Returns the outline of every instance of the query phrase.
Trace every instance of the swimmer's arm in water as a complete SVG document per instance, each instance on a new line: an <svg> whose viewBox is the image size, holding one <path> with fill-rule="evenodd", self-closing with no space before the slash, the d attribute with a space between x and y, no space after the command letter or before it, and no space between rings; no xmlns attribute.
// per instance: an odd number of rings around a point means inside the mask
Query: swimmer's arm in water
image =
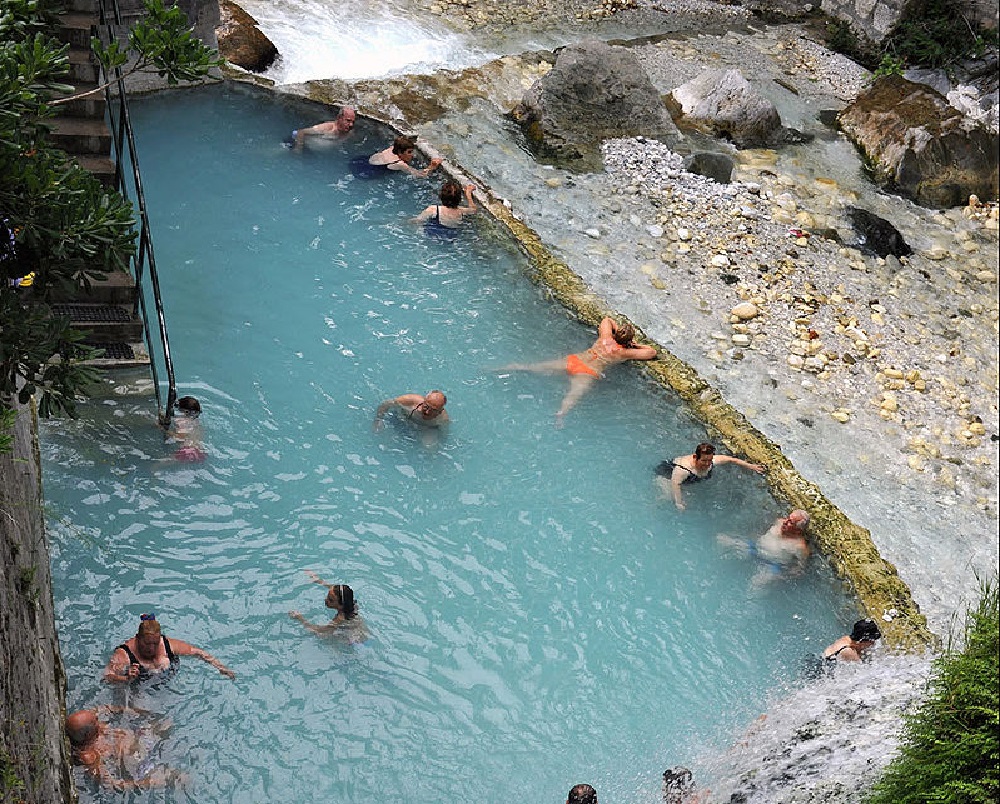
<svg viewBox="0 0 1000 804"><path fill-rule="evenodd" d="M325 625L317 625L310 622L298 611L294 610L289 612L289 616L302 624L309 631L318 635L324 635L340 629L338 627L331 624Z"/></svg>
<svg viewBox="0 0 1000 804"><path fill-rule="evenodd" d="M235 678L236 673L226 666L220 661L205 650L198 648L180 640L171 638L170 643L174 653L179 656L184 655L189 655L194 656L206 662L211 665L223 675L231 679Z"/></svg>
<svg viewBox="0 0 1000 804"><path fill-rule="evenodd" d="M677 509L682 511L687 509L683 499L682 486L683 482L690 473L686 471L683 467L674 466L671 476L670 481L672 495Z"/></svg>
<svg viewBox="0 0 1000 804"><path fill-rule="evenodd" d="M753 464L733 456L716 454L713 459L713 464L718 465L729 463L733 463L741 467L755 472L759 474L763 474L765 470L764 466L760 464Z"/></svg>
<svg viewBox="0 0 1000 804"><path fill-rule="evenodd" d="M113 653L104 672L104 680L109 683L126 683L134 680L138 678L140 673L140 669L139 665L131 663L126 652L118 648Z"/></svg>
<svg viewBox="0 0 1000 804"><path fill-rule="evenodd" d="M383 401L377 409L373 425L373 430L377 432L382 429L384 416L392 407L413 407L420 404L424 401L423 397L417 394L405 394L393 399Z"/></svg>
<svg viewBox="0 0 1000 804"><path fill-rule="evenodd" d="M442 160L438 158L431 160L426 168L422 169L417 169L402 161L387 166L392 170L401 170L414 177L423 178L427 177L442 164Z"/></svg>
<svg viewBox="0 0 1000 804"><path fill-rule="evenodd" d="M334 585L324 581L318 574L311 570L305 570L305 574L309 577L311 582L323 586L328 589L332 589Z"/></svg>

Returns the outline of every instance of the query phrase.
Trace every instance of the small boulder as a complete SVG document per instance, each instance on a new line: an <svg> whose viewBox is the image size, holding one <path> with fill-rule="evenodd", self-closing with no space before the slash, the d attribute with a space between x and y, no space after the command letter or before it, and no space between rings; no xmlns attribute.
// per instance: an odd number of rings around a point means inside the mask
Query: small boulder
<svg viewBox="0 0 1000 804"><path fill-rule="evenodd" d="M687 158L684 163L684 169L691 173L707 177L721 184L730 184L734 167L734 160L726 154L703 152L698 152Z"/></svg>
<svg viewBox="0 0 1000 804"><path fill-rule="evenodd" d="M611 46L599 41L586 41L558 49L554 67L526 92L521 102L511 111L511 117L521 126L530 146L538 157L579 169L599 169L601 164L599 148L602 139L645 135L673 145L680 137L658 93L635 55L625 48Z"/></svg>
<svg viewBox="0 0 1000 804"><path fill-rule="evenodd" d="M900 233L890 222L862 208L849 206L846 211L853 227L858 237L857 248L864 253L877 255L884 258L890 255L897 257L910 255L912 250Z"/></svg>
<svg viewBox="0 0 1000 804"><path fill-rule="evenodd" d="M255 19L240 7L230 0L220 0L219 6L220 16L220 24L216 30L219 54L230 63L249 71L259 73L271 66L278 56L277 48L260 30Z"/></svg>
<svg viewBox="0 0 1000 804"><path fill-rule="evenodd" d="M668 101L670 108L679 117L679 121L708 134L730 140L740 148L763 147L786 139L776 107L773 103L755 91L738 70L726 70L709 70L673 90Z"/></svg>
<svg viewBox="0 0 1000 804"><path fill-rule="evenodd" d="M971 194L993 199L998 193L998 150L1000 138L981 124L972 123L943 96L927 85L912 83L898 75L880 77L839 115L841 128L865 156L877 183L925 206L941 208L963 205Z"/></svg>

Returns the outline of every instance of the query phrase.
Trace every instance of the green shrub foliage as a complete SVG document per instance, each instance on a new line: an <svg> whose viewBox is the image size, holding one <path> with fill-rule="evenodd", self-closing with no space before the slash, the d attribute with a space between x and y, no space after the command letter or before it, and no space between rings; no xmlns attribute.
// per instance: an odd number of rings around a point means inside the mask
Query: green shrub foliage
<svg viewBox="0 0 1000 804"><path fill-rule="evenodd" d="M93 176L47 142L52 111L73 88L64 83L68 72L67 47L51 37L56 25L53 0L0 0L0 412L10 407L17 393L22 402L38 392L40 415L75 414L75 398L95 377L81 362L92 354L82 343L82 336L53 314L47 300L58 286L85 286L110 271L127 268L135 250L136 233L131 205L116 192L107 192ZM116 44L105 49L95 42L95 51L107 69L133 57L132 71L143 68L156 71L172 84L204 77L218 62L211 51L191 35L182 12L175 7L165 8L161 0L147 0L147 18L135 25L124 50ZM17 279L33 273L33 283L16 286Z"/></svg>
<svg viewBox="0 0 1000 804"><path fill-rule="evenodd" d="M978 607L969 613L966 628L966 646L961 652L949 651L936 660L928 696L915 714L907 718L900 753L874 788L867 804L995 804L1000 798L1000 647L1000 616L996 583L986 586Z"/></svg>

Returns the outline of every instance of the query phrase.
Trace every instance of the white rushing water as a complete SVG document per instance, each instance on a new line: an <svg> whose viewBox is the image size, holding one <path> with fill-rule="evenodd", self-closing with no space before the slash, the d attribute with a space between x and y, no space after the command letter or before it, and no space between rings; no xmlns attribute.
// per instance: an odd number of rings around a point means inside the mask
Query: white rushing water
<svg viewBox="0 0 1000 804"><path fill-rule="evenodd" d="M264 75L280 84L299 83L312 79L337 78L348 80L383 77L403 72L423 72L442 67L455 67L479 64L493 57L446 28L426 13L399 2L370 3L363 0L279 0L247 0L240 5L257 20L260 28L278 49L281 59Z"/></svg>

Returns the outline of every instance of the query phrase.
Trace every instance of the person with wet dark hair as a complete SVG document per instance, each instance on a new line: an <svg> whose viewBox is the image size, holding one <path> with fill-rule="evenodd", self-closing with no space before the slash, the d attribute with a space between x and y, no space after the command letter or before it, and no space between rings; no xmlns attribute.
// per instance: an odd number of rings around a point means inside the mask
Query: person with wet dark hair
<svg viewBox="0 0 1000 804"><path fill-rule="evenodd" d="M414 177L425 178L442 164L442 160L437 158L431 159L427 167L423 169L417 169L410 164L415 156L417 140L416 136L398 135L391 146L370 156L368 160L368 166L379 168L393 172L404 172Z"/></svg>
<svg viewBox="0 0 1000 804"><path fill-rule="evenodd" d="M710 790L696 791L691 771L684 767L678 766L663 772L663 798L664 804L702 804L707 801Z"/></svg>
<svg viewBox="0 0 1000 804"><path fill-rule="evenodd" d="M440 204L428 206L410 222L432 224L450 229L454 229L460 226L465 215L472 214L478 211L473 197L474 185L470 184L463 187L453 180L447 180L439 192ZM459 206L464 193L467 205Z"/></svg>
<svg viewBox="0 0 1000 804"><path fill-rule="evenodd" d="M141 614L136 635L115 648L105 669L104 680L113 683L122 683L148 677L168 670L177 664L180 656L194 656L210 664L226 677L234 678L236 674L208 652L175 638L168 639L161 631L160 625L153 613Z"/></svg>
<svg viewBox="0 0 1000 804"><path fill-rule="evenodd" d="M566 357L534 364L509 364L500 370L521 370L542 373L567 373L570 385L556 414L557 425L561 425L564 417L593 385L594 381L604 376L604 370L612 365L630 360L653 360L657 355L655 348L635 343L636 331L632 324L605 317L599 325L598 338L590 348L583 352L570 355Z"/></svg>
<svg viewBox="0 0 1000 804"><path fill-rule="evenodd" d="M828 662L855 662L864 660L870 656L869 652L882 635L878 626L874 620L868 618L855 621L851 634L843 636L824 649L823 659Z"/></svg>
<svg viewBox="0 0 1000 804"><path fill-rule="evenodd" d="M179 446L172 455L173 460L184 463L203 463L206 458L202 436L202 430L199 419L202 410L199 400L192 396L184 396L177 400L174 406L179 415L172 417L169 427L166 432L167 441L179 442Z"/></svg>
<svg viewBox="0 0 1000 804"><path fill-rule="evenodd" d="M735 457L717 453L714 445L704 442L697 445L693 454L680 456L670 461L662 461L655 469L657 480L664 492L671 494L679 511L686 508L681 490L682 485L710 479L714 468L719 465L734 464L760 474L764 473L764 467L759 464L753 464Z"/></svg>
<svg viewBox="0 0 1000 804"><path fill-rule="evenodd" d="M598 804L598 800L596 791L590 784L578 784L569 790L566 804Z"/></svg>
<svg viewBox="0 0 1000 804"><path fill-rule="evenodd" d="M324 603L326 607L337 612L336 616L326 625L317 625L309 622L300 612L293 610L288 615L299 622L309 631L320 636L340 636L352 643L364 642L368 637L367 627L360 615L352 588L345 584L330 584L324 581L313 570L305 570L307 575L313 583L326 587L328 591Z"/></svg>

